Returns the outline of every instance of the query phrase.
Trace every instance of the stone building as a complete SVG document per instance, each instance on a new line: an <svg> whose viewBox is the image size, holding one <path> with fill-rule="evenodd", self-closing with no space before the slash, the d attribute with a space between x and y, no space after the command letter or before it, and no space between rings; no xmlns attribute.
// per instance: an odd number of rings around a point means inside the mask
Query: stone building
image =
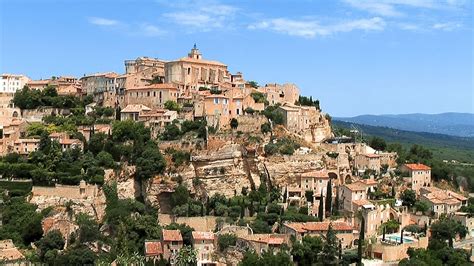
<svg viewBox="0 0 474 266"><path fill-rule="evenodd" d="M14 93L19 90L20 90L27 84L30 79L26 76L25 75L7 74L3 74L1 75L0 86L0 93Z"/></svg>
<svg viewBox="0 0 474 266"><path fill-rule="evenodd" d="M137 87L127 88L125 91L125 101L126 105L135 105L142 104L147 106L153 109L156 108L164 108L164 104L169 101L177 102L178 92L176 86L172 84L167 83L165 84L154 84L141 87Z"/></svg>
<svg viewBox="0 0 474 266"><path fill-rule="evenodd" d="M162 232L162 241L161 245L163 249L163 255L164 259L167 259L172 265L175 264L175 260L177 255L179 251L183 246L183 239L180 231L178 230L169 230L163 229Z"/></svg>
<svg viewBox="0 0 474 266"><path fill-rule="evenodd" d="M23 265L25 260L25 256L18 250L11 239L7 239L5 240L0 240L0 261L3 265L4 262L7 265Z"/></svg>
<svg viewBox="0 0 474 266"><path fill-rule="evenodd" d="M338 239L341 240L342 246L345 249L353 247L354 235L354 231L353 227L349 224L345 222L339 221L326 222L300 222L284 223L280 231L282 233L287 235L291 235L295 236L298 241L301 241L304 236L309 236L313 237L317 236L325 238L330 225L335 232Z"/></svg>
<svg viewBox="0 0 474 266"><path fill-rule="evenodd" d="M94 97L94 101L99 103L103 103L105 98L109 95L110 96L115 95L117 86L116 83L116 79L119 75L113 72L106 72L104 73L98 73L81 77L80 80L81 81L82 93L87 95L91 95Z"/></svg>
<svg viewBox="0 0 474 266"><path fill-rule="evenodd" d="M159 261L160 260L163 253L162 243L158 240L145 240L144 247L145 262L151 262L155 263Z"/></svg>
<svg viewBox="0 0 474 266"><path fill-rule="evenodd" d="M149 83L154 79L152 78L158 77L162 79L164 78L164 73L165 61L156 58L144 57L139 57L134 60L125 60L124 65L125 63L125 70L126 74L130 75L134 74L140 79L148 83Z"/></svg>
<svg viewBox="0 0 474 266"><path fill-rule="evenodd" d="M405 164L401 166L401 170L408 173L409 177L405 179L411 184L411 189L414 190L419 196L420 190L421 188L431 186L431 169L430 167L423 164Z"/></svg>
<svg viewBox="0 0 474 266"><path fill-rule="evenodd" d="M371 170L377 172L375 173L379 173L381 168L381 156L377 154L357 154L355 157L354 164L356 169L363 173L366 170Z"/></svg>
<svg viewBox="0 0 474 266"><path fill-rule="evenodd" d="M298 87L294 84L284 84L282 85L274 83L275 84L267 84L263 87L260 87L259 90L266 94L268 100L270 105L283 104L287 103L294 104L299 98L300 92Z"/></svg>
<svg viewBox="0 0 474 266"><path fill-rule="evenodd" d="M216 264L212 259L212 255L214 252L216 240L214 233L212 232L192 231L192 244L193 248L197 250L198 254L197 255L197 265L199 266L203 265Z"/></svg>
<svg viewBox="0 0 474 266"><path fill-rule="evenodd" d="M267 251L273 251L273 253L278 253L283 245L290 245L289 235L283 234L251 234L249 235L242 235L237 238L236 246L242 249L248 249L253 250L259 255Z"/></svg>
<svg viewBox="0 0 474 266"><path fill-rule="evenodd" d="M449 190L444 190L439 188L433 187L421 187L419 191L420 193L420 200L426 202L433 213L438 216L442 214L452 214L456 212L463 206L467 206L467 198L459 194Z"/></svg>
<svg viewBox="0 0 474 266"><path fill-rule="evenodd" d="M189 95L193 92L197 91L201 86L210 87L221 84L228 79L227 65L219 62L203 59L201 52L194 46L190 53L185 57L165 63L165 82L170 83L177 84L180 94Z"/></svg>

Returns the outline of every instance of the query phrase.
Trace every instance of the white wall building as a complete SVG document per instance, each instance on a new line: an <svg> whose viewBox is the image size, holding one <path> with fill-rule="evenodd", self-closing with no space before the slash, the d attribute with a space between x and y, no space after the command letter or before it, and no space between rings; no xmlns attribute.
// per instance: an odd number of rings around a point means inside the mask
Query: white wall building
<svg viewBox="0 0 474 266"><path fill-rule="evenodd" d="M28 83L30 79L27 76L23 75L7 74L3 74L1 75L0 86L0 93L14 93L18 90L20 90Z"/></svg>

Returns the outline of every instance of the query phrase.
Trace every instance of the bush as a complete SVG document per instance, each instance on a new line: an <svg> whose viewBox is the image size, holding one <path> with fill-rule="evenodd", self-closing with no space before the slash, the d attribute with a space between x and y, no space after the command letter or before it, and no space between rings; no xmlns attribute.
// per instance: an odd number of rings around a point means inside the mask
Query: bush
<svg viewBox="0 0 474 266"><path fill-rule="evenodd" d="M232 234L222 234L218 236L218 243L219 251L223 252L225 250L229 247L231 246L235 246L237 238L236 235Z"/></svg>

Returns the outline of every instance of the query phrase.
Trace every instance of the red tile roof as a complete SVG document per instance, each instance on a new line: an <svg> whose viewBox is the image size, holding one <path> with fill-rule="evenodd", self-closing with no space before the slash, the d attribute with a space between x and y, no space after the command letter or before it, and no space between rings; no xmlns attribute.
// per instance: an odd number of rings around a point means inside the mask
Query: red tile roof
<svg viewBox="0 0 474 266"><path fill-rule="evenodd" d="M406 167L412 171L428 170L432 170L431 169L430 167L423 164L405 164L405 168Z"/></svg>
<svg viewBox="0 0 474 266"><path fill-rule="evenodd" d="M327 171L322 170L320 171L315 171L307 172L302 174L302 177L316 177L318 179L329 179L329 176Z"/></svg>
<svg viewBox="0 0 474 266"><path fill-rule="evenodd" d="M179 230L169 230L163 229L162 231L163 237L163 241L183 241L181 233Z"/></svg>
<svg viewBox="0 0 474 266"><path fill-rule="evenodd" d="M344 222L336 221L332 221L334 222L317 222L295 223L291 223L285 224L289 227L301 233L309 231L326 231L329 229L329 225L332 224L332 227L334 231L352 231L353 229L348 223Z"/></svg>
<svg viewBox="0 0 474 266"><path fill-rule="evenodd" d="M159 255L163 253L161 242L157 241L145 241L145 256L155 256Z"/></svg>

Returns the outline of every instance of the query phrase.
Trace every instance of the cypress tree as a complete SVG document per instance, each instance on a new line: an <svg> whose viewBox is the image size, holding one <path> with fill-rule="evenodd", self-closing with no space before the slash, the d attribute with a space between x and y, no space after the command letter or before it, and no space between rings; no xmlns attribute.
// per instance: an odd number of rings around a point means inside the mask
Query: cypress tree
<svg viewBox="0 0 474 266"><path fill-rule="evenodd" d="M395 198L396 198L396 194L395 187L396 186L392 185L392 197Z"/></svg>
<svg viewBox="0 0 474 266"><path fill-rule="evenodd" d="M338 189L336 189L336 195L335 202L333 210L333 214L338 215L339 213L340 204L339 193Z"/></svg>
<svg viewBox="0 0 474 266"><path fill-rule="evenodd" d="M318 217L320 221L323 221L324 215L324 203L323 196L323 192L321 189L321 194L320 199L318 213Z"/></svg>
<svg viewBox="0 0 474 266"><path fill-rule="evenodd" d="M204 204L201 204L201 208L200 213L201 216L204 216Z"/></svg>
<svg viewBox="0 0 474 266"><path fill-rule="evenodd" d="M326 195L326 212L327 216L331 216L332 202L332 182L330 178L327 184Z"/></svg>
<svg viewBox="0 0 474 266"><path fill-rule="evenodd" d="M358 248L358 255L357 264L358 266L362 266L363 247L365 236L365 221L364 217L361 217L361 226L359 235Z"/></svg>

